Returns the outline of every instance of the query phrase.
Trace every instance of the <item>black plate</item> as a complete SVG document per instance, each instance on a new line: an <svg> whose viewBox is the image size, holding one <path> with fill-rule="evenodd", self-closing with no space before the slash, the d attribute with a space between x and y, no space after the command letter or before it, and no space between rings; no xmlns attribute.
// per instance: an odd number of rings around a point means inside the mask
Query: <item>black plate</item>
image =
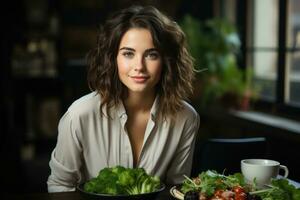
<svg viewBox="0 0 300 200"><path fill-rule="evenodd" d="M103 194L91 193L84 191L83 186L84 188L84 183L78 185L76 189L80 192L81 195L83 200L126 200L130 199L139 200L154 200L157 195L165 189L165 185L162 183L160 188L156 191L154 192L141 194L135 195L115 195Z"/></svg>

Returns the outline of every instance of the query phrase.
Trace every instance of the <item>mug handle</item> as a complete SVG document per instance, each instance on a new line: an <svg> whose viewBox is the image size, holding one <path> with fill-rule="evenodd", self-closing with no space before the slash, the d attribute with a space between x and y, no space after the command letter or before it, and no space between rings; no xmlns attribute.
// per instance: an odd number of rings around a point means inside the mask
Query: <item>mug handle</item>
<svg viewBox="0 0 300 200"><path fill-rule="evenodd" d="M289 173L289 172L288 168L284 165L280 165L279 168L284 170L285 172L284 171L284 176L282 177L287 178Z"/></svg>

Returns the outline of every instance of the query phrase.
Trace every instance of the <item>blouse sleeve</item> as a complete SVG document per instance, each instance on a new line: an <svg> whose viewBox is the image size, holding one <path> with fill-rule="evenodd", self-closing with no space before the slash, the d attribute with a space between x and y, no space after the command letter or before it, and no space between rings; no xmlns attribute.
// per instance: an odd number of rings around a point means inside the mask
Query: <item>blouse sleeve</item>
<svg viewBox="0 0 300 200"><path fill-rule="evenodd" d="M173 185L182 183L184 179L183 175L190 176L192 165L194 149L195 144L196 136L197 135L200 123L200 119L198 114L194 116L192 120L191 120L185 124L184 132L178 146L179 148L176 150L175 155L172 162L170 167L167 172L167 178L166 183L169 184Z"/></svg>
<svg viewBox="0 0 300 200"><path fill-rule="evenodd" d="M60 121L58 127L58 133L57 144L51 155L50 163L49 163L51 171L50 175L47 182L48 188L48 192L53 192L74 191L76 184L80 182L81 178L80 170L81 164L82 150L81 145L79 141L78 136L79 129L75 128L75 124L80 124L74 122L74 118L73 120L71 114L68 110Z"/></svg>

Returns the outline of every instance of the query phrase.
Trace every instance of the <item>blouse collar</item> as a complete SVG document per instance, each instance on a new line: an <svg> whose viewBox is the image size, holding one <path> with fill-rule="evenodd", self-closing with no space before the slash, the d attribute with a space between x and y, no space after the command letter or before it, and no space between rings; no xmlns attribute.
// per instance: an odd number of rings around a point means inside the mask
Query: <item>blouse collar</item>
<svg viewBox="0 0 300 200"><path fill-rule="evenodd" d="M150 111L151 119L154 121L156 118L158 114L159 99L159 95L157 95L152 106ZM119 118L122 118L126 116L127 117L126 111L124 105L122 101L120 101L120 102L116 108L117 113Z"/></svg>

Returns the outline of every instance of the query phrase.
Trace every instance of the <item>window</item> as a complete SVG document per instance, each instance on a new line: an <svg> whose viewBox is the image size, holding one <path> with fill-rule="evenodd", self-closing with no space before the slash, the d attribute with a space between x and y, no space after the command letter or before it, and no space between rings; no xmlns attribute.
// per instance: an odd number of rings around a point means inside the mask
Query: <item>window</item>
<svg viewBox="0 0 300 200"><path fill-rule="evenodd" d="M286 79L286 89L285 100L287 103L296 105L300 106L300 0L290 0L289 2L288 9L287 30L286 61L287 74Z"/></svg>
<svg viewBox="0 0 300 200"><path fill-rule="evenodd" d="M254 75L254 82L260 89L260 97L266 100L274 101L276 97L276 83L277 79L278 53L278 23L279 19L278 12L279 0L253 0L255 1L250 1L252 5L250 5L250 16L248 19L248 30L250 30L250 34L248 38L248 42L247 46L248 66L253 67Z"/></svg>
<svg viewBox="0 0 300 200"><path fill-rule="evenodd" d="M254 71L254 82L260 89L260 100L271 103L275 106L276 110L285 111L300 107L300 21L300 0L253 0L251 1L247 1L247 16L246 25L248 34L245 53L247 56L247 66L253 67Z"/></svg>
<svg viewBox="0 0 300 200"><path fill-rule="evenodd" d="M247 0L243 1L229 0L214 0L214 15L217 17L227 18L236 24L242 41L242 48L243 58L240 64L242 68L249 67L253 67L253 83L260 88L260 91L258 104L262 105L263 110L285 115L299 117L300 103L300 0Z"/></svg>

